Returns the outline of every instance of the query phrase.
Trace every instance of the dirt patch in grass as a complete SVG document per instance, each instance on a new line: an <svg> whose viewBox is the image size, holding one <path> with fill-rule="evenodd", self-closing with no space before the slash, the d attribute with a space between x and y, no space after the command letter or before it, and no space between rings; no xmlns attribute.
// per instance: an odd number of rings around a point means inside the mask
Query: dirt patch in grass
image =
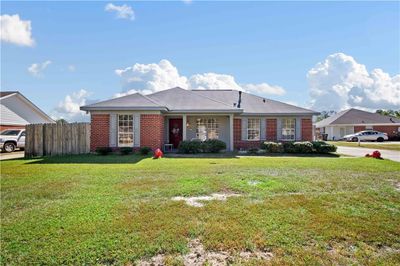
<svg viewBox="0 0 400 266"><path fill-rule="evenodd" d="M230 197L236 197L240 196L240 194L234 193L213 193L213 194L206 196L183 197L180 196L171 198L174 201L185 201L186 204L190 206L197 207L203 207L204 205L203 201L210 201L214 200L223 201Z"/></svg>
<svg viewBox="0 0 400 266"><path fill-rule="evenodd" d="M243 251L235 253L232 253L224 251L206 251L200 239L196 238L197 239L190 240L188 244L189 252L184 255L178 255L173 257L174 262L180 264L193 266L208 265L218 266L227 265L234 263L243 263L253 261L268 261L273 258L273 254L268 251L257 250L253 251ZM157 254L151 258L138 261L136 264L141 266L160 265L168 265L172 257L167 255L161 254Z"/></svg>
<svg viewBox="0 0 400 266"><path fill-rule="evenodd" d="M398 182L394 184L396 190L400 192L400 182Z"/></svg>

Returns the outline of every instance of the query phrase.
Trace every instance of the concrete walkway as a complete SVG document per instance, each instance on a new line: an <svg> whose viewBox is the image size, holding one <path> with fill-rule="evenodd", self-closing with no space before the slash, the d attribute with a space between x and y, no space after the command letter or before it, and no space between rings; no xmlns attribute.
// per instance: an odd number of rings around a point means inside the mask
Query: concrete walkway
<svg viewBox="0 0 400 266"><path fill-rule="evenodd" d="M24 151L14 151L16 152L9 153L1 152L0 155L0 160L6 160L10 159L23 158L24 156Z"/></svg>
<svg viewBox="0 0 400 266"><path fill-rule="evenodd" d="M367 153L370 154L376 150L379 150L383 159L389 159L395 161L400 162L400 152L398 151L391 150L377 149L366 148L352 147L348 147L338 146L337 149L337 153L347 155L358 157L364 157Z"/></svg>

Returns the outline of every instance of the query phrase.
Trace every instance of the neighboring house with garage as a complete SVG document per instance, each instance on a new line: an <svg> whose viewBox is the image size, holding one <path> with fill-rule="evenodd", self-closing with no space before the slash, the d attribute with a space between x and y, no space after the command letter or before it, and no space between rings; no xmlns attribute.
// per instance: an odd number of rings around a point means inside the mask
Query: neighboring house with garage
<svg viewBox="0 0 400 266"><path fill-rule="evenodd" d="M26 124L41 123L54 123L54 120L52 119L45 113L24 96L20 92L16 91L0 91L0 131L8 129L24 129Z"/></svg>
<svg viewBox="0 0 400 266"><path fill-rule="evenodd" d="M218 139L226 142L228 150L243 149L254 147L259 147L260 143L267 140L272 141L288 141L313 140L312 116L319 114L313 111L247 93L234 90L186 90L178 87L146 95L137 93L80 107L91 114L91 150L94 151L98 147L130 147L137 148L146 146L153 149L163 148L165 144L169 144L176 148L182 140L201 139L199 140Z"/></svg>
<svg viewBox="0 0 400 266"><path fill-rule="evenodd" d="M400 129L400 119L391 116L387 116L351 108L352 109L345 110L325 119L315 123L316 132L321 135L323 134L327 134L327 140L338 140L344 137L343 136L359 132L365 130L372 130L387 133L389 139L393 138Z"/></svg>

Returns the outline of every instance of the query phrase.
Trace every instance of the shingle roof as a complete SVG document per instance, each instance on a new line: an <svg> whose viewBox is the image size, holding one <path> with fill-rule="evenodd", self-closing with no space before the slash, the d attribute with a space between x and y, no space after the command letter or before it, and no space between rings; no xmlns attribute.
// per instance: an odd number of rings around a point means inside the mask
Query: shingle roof
<svg viewBox="0 0 400 266"><path fill-rule="evenodd" d="M164 110L170 112L231 112L247 114L269 114L273 115L277 114L298 115L302 114L307 115L319 114L314 111L273 100L242 92L241 106L238 108L239 93L235 90L187 90L177 87L171 89L165 90L144 96L139 93L109 100L81 107L82 110L114 110L121 109L140 110L144 109L151 110Z"/></svg>
<svg viewBox="0 0 400 266"><path fill-rule="evenodd" d="M166 106L151 99L150 98L139 93L134 93L136 94L132 94L100 102L80 107L83 110L123 110L127 109L150 110L167 110Z"/></svg>
<svg viewBox="0 0 400 266"><path fill-rule="evenodd" d="M19 93L18 91L1 91L0 94L0 98L10 95L10 94Z"/></svg>
<svg viewBox="0 0 400 266"><path fill-rule="evenodd" d="M331 125L335 125L364 124L387 124L400 123L400 119L394 117L381 115L376 113L373 113L352 108L352 109L345 110L338 113L321 121L316 123L316 127L319 128Z"/></svg>
<svg viewBox="0 0 400 266"><path fill-rule="evenodd" d="M265 98L259 96L244 92L242 92L241 103L241 108L244 114L305 114L309 114L313 115L318 113L314 111L277 101ZM224 102L229 105L233 106L234 103L238 103L239 96L239 92L236 90L193 90L193 92L199 95L206 96L216 100Z"/></svg>
<svg viewBox="0 0 400 266"><path fill-rule="evenodd" d="M148 97L155 100L160 102L164 102L170 111L226 111L241 112L241 110L237 108L222 101L211 98L206 95L199 95L192 91L177 87L168 90L164 90L153 94L148 95Z"/></svg>

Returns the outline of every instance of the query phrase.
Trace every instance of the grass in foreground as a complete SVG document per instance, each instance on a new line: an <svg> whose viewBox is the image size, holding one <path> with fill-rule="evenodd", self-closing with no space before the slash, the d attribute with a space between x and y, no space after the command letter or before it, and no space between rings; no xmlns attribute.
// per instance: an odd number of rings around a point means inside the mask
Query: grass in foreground
<svg viewBox="0 0 400 266"><path fill-rule="evenodd" d="M173 255L188 252L187 244L190 239L200 238L206 249L232 251L266 249L275 254L270 264L400 264L400 190L400 163L364 158L212 158L191 159L185 158L168 158L157 160L136 156L96 156L81 156L59 157L31 160L1 161L1 264L29 265L36 264L124 264L133 263L138 259L164 253ZM223 191L236 192L243 196L229 198L226 202L216 201L206 202L203 208L191 207L180 201L170 201L171 197L205 195Z"/></svg>
<svg viewBox="0 0 400 266"><path fill-rule="evenodd" d="M329 144L332 144L338 146L351 147L355 147L368 148L380 150L389 150L400 151L400 142L398 143L381 143L361 142L359 147L358 142L336 141L328 141Z"/></svg>

